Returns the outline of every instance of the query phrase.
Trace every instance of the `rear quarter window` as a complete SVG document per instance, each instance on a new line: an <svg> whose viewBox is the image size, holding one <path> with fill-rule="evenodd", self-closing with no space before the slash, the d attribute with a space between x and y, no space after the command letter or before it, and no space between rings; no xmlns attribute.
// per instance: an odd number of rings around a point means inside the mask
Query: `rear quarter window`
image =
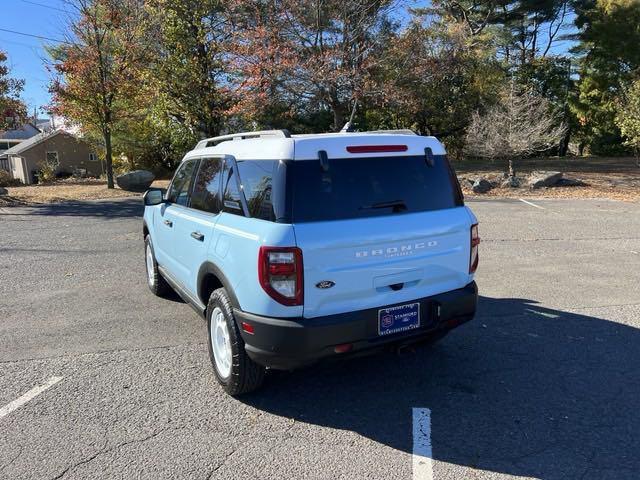
<svg viewBox="0 0 640 480"><path fill-rule="evenodd" d="M226 162L223 184L223 211L238 215L245 215L245 210L243 204L245 200L248 217L271 221L288 221L284 207L285 184L284 183L286 168L284 163L277 160L239 160Z"/></svg>
<svg viewBox="0 0 640 480"><path fill-rule="evenodd" d="M252 160L237 161L240 182L247 202L249 214L252 218L258 218L270 221L275 221L276 217L274 212L273 201L273 179L274 169L278 162L269 160L252 161Z"/></svg>

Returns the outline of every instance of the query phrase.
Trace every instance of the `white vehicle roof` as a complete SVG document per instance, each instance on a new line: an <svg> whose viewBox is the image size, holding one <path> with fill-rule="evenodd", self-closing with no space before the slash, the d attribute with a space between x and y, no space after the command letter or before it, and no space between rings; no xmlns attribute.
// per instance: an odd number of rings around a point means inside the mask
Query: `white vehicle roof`
<svg viewBox="0 0 640 480"><path fill-rule="evenodd" d="M206 139L199 142L195 149L186 154L185 159L214 154L232 155L239 160L318 160L318 151L325 150L329 159L334 158L425 155L425 148L431 148L432 155L445 155L445 148L435 137L417 135L410 131L358 132L348 132L317 134L291 135L281 129L272 131L248 132ZM377 147L384 151L375 151Z"/></svg>

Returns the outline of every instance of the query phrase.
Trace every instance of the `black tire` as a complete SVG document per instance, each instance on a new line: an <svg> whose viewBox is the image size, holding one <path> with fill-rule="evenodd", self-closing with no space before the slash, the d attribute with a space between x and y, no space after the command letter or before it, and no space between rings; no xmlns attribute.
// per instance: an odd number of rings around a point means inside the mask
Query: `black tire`
<svg viewBox="0 0 640 480"><path fill-rule="evenodd" d="M160 297L164 297L171 291L171 287L162 276L158 269L158 265L156 260L152 242L150 236L148 235L144 239L145 247L145 262L147 277L147 284L151 292L155 295ZM147 257L149 250L151 254L151 263L152 265L150 273L150 263Z"/></svg>
<svg viewBox="0 0 640 480"><path fill-rule="evenodd" d="M207 324L209 357L217 380L226 392L232 396L238 396L256 390L262 385L265 375L265 368L251 360L245 351L244 342L236 324L228 294L223 287L214 291L210 297L207 308ZM229 373L225 376L221 373L216 361L216 356L213 349L212 332L213 311L222 313L228 334L228 338L231 349L231 362Z"/></svg>

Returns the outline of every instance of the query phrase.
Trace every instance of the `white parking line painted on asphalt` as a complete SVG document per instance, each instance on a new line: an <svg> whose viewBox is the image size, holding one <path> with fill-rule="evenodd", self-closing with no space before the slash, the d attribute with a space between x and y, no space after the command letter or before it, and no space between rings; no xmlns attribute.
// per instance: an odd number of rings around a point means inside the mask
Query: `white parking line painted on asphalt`
<svg viewBox="0 0 640 480"><path fill-rule="evenodd" d="M432 454L431 431L431 411L427 408L413 408L413 444L412 467L414 480L433 480Z"/></svg>
<svg viewBox="0 0 640 480"><path fill-rule="evenodd" d="M62 380L63 377L57 377L53 376L44 385L38 386L33 388L20 397L1 408L0 409L0 418L4 417L13 411L17 409L31 400L38 395Z"/></svg>
<svg viewBox="0 0 640 480"><path fill-rule="evenodd" d="M538 205L531 202L525 200L521 198L519 198L520 201L524 203L534 207L537 208L542 209L546 209L543 207Z"/></svg>

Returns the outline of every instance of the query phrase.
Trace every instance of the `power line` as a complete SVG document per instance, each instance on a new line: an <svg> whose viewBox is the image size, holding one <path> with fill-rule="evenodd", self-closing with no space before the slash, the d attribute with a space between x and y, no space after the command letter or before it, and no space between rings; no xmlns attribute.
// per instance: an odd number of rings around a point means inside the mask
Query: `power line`
<svg viewBox="0 0 640 480"><path fill-rule="evenodd" d="M69 13L68 11L61 8L59 8L44 4L29 0L20 0L24 3L30 4L53 10L59 11L65 13Z"/></svg>
<svg viewBox="0 0 640 480"><path fill-rule="evenodd" d="M59 43L63 43L71 45L73 45L73 43L65 40L58 39L32 34L1 28L0 27L0 31L29 37L36 38L44 40L51 41Z"/></svg>

